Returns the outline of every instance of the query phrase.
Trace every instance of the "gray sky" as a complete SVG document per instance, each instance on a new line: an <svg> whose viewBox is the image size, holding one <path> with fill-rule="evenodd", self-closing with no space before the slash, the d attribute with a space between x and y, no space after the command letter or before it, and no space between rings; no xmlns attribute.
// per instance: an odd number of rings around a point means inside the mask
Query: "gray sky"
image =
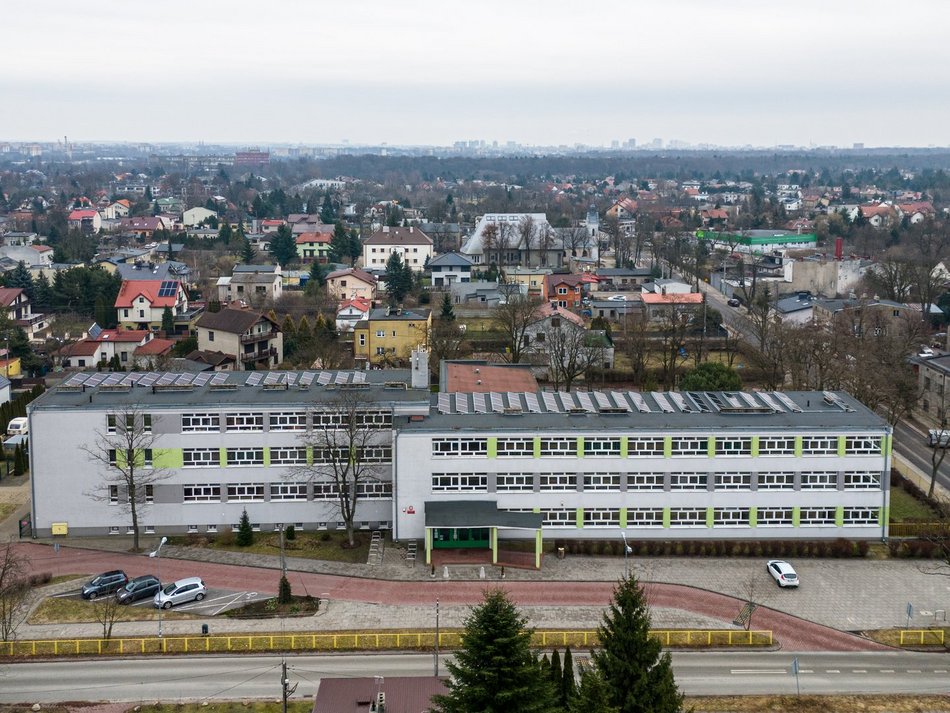
<svg viewBox="0 0 950 713"><path fill-rule="evenodd" d="M603 144L635 137L640 144L656 137L730 145L800 144L950 146L950 40L950 3L945 0L678 0L581 2L556 0L350 0L344 3L327 0L99 0L95 3L55 0L6 0L0 48L0 140L103 140L259 143L449 143L460 139L510 140L535 144Z"/></svg>

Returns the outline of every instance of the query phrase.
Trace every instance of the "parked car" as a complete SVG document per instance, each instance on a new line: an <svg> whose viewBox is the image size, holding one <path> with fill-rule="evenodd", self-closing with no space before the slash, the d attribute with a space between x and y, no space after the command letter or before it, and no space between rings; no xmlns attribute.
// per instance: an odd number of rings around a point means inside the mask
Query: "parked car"
<svg viewBox="0 0 950 713"><path fill-rule="evenodd" d="M741 306L741 302L739 299L735 298L731 298L727 300L727 305L731 307L737 307Z"/></svg>
<svg viewBox="0 0 950 713"><path fill-rule="evenodd" d="M201 601L206 596L207 590L205 585L199 577L190 577L175 582L166 586L154 595L153 603L156 608L170 609L174 605L195 601Z"/></svg>
<svg viewBox="0 0 950 713"><path fill-rule="evenodd" d="M775 579L778 586L782 588L799 586L799 579L797 574L792 566L788 562L780 560L770 560L767 564L767 570L771 576Z"/></svg>
<svg viewBox="0 0 950 713"><path fill-rule="evenodd" d="M918 357L926 358L933 357L935 354L934 350L928 346L922 346L919 350Z"/></svg>
<svg viewBox="0 0 950 713"><path fill-rule="evenodd" d="M928 435L928 445L932 447L937 446L941 448L946 448L950 447L950 430L930 429Z"/></svg>
<svg viewBox="0 0 950 713"><path fill-rule="evenodd" d="M28 434L29 423L27 417L15 417L9 421L6 431L8 436L21 435Z"/></svg>
<svg viewBox="0 0 950 713"><path fill-rule="evenodd" d="M119 604L130 604L136 601L152 597L161 589L161 585L157 577L150 575L142 575L131 580L124 586L116 591L116 599Z"/></svg>
<svg viewBox="0 0 950 713"><path fill-rule="evenodd" d="M83 599L95 599L99 596L104 595L111 594L127 584L129 580L125 572L121 570L113 570L98 575L82 586L81 595Z"/></svg>

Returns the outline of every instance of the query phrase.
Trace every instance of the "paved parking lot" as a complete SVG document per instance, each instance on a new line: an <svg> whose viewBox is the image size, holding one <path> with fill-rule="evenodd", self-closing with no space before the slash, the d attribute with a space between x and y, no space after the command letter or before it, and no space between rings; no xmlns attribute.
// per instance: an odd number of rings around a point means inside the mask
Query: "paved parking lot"
<svg viewBox="0 0 950 713"><path fill-rule="evenodd" d="M269 598L273 595L251 591L239 591L217 588L209 588L205 597L202 601L194 601L173 606L172 611L187 613L200 616L216 616L232 609L236 609L253 602ZM79 588L54 595L57 598L66 598L82 601ZM136 607L153 608L153 601L150 597L133 603L127 606ZM115 595L103 595L98 599L89 601L90 605L106 597Z"/></svg>

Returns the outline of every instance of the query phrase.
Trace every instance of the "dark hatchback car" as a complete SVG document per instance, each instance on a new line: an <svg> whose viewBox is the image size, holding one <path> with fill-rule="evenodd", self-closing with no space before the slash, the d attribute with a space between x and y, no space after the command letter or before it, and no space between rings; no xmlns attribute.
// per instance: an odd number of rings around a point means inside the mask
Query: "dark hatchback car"
<svg viewBox="0 0 950 713"><path fill-rule="evenodd" d="M131 580L124 586L116 591L116 599L119 604L130 604L139 600L153 597L161 588L159 580L154 575L142 575Z"/></svg>
<svg viewBox="0 0 950 713"><path fill-rule="evenodd" d="M94 599L102 595L111 594L125 585L129 581L127 575L122 570L115 570L100 574L82 586L81 595L83 599Z"/></svg>

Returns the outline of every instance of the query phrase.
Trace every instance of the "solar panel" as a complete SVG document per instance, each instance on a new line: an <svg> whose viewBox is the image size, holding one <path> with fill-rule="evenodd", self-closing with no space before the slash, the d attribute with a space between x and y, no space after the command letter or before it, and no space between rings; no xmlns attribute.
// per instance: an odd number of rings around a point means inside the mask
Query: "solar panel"
<svg viewBox="0 0 950 713"><path fill-rule="evenodd" d="M562 410L556 399L554 394L550 392L542 392L542 396L546 410L549 412L560 413Z"/></svg>
<svg viewBox="0 0 950 713"><path fill-rule="evenodd" d="M216 386L221 385L227 383L228 379L228 374L224 372L218 372L213 376L211 381L211 385Z"/></svg>
<svg viewBox="0 0 950 713"><path fill-rule="evenodd" d="M775 411L779 413L783 412L784 410L777 400L773 398L772 394L765 392L758 392L758 397L765 403Z"/></svg>
<svg viewBox="0 0 950 713"><path fill-rule="evenodd" d="M562 411L567 411L579 408L571 393L567 392L557 392L557 396L561 403Z"/></svg>
<svg viewBox="0 0 950 713"><path fill-rule="evenodd" d="M93 387L97 386L101 383L107 378L107 374L100 373L96 373L91 376L83 385Z"/></svg>
<svg viewBox="0 0 950 713"><path fill-rule="evenodd" d="M160 386L165 386L169 385L173 383L176 376L175 374L166 372L161 375L156 384Z"/></svg>
<svg viewBox="0 0 950 713"><path fill-rule="evenodd" d="M577 392L575 395L580 404L583 409L591 413L596 413L598 409L594 404L589 393L587 392Z"/></svg>
<svg viewBox="0 0 950 713"><path fill-rule="evenodd" d="M438 409L439 413L444 414L448 414L452 412L451 407L451 398L450 394L446 393L440 393L438 397Z"/></svg>
<svg viewBox="0 0 950 713"><path fill-rule="evenodd" d="M280 373L272 372L268 372L264 379L264 384L269 385L279 384L281 377Z"/></svg>
<svg viewBox="0 0 950 713"><path fill-rule="evenodd" d="M147 373L139 380L138 384L139 386L148 387L154 384L158 380L160 375L154 372Z"/></svg>
<svg viewBox="0 0 950 713"><path fill-rule="evenodd" d="M664 394L657 392L651 392L651 396L663 412L668 413L673 413L674 409L667 400Z"/></svg>
<svg viewBox="0 0 950 713"><path fill-rule="evenodd" d="M699 412L706 413L710 413L711 409L704 399L702 394L698 392L687 392L686 395L693 405L694 409Z"/></svg>
<svg viewBox="0 0 950 713"><path fill-rule="evenodd" d="M252 372L247 378L244 385L251 387L255 387L260 384L264 377L263 373L256 372Z"/></svg>
<svg viewBox="0 0 950 713"><path fill-rule="evenodd" d="M324 371L326 372L321 372L317 380L318 385L325 385L331 382L333 378L333 372Z"/></svg>
<svg viewBox="0 0 950 713"><path fill-rule="evenodd" d="M507 395L508 408L511 409L524 410L521 399L521 394L514 392L508 392Z"/></svg>
<svg viewBox="0 0 950 713"><path fill-rule="evenodd" d="M593 392L593 396L594 400L599 408L614 408L614 405L611 401L607 394L604 392L596 391L598 392Z"/></svg>
<svg viewBox="0 0 950 713"><path fill-rule="evenodd" d="M212 378L212 374L208 372L203 372L196 375L193 383L195 386L202 387L206 385Z"/></svg>
<svg viewBox="0 0 950 713"><path fill-rule="evenodd" d="M349 383L350 373L345 371L340 371L336 373L335 384L344 384Z"/></svg>
<svg viewBox="0 0 950 713"><path fill-rule="evenodd" d="M489 394L490 396L492 411L496 413L502 413L504 410L504 402L502 396L502 394L493 392Z"/></svg>
<svg viewBox="0 0 950 713"><path fill-rule="evenodd" d="M681 412L690 412L691 408L681 393L677 392L669 392L668 397Z"/></svg>
<svg viewBox="0 0 950 713"><path fill-rule="evenodd" d="M541 413L541 408L536 394L528 392L524 394L525 401L527 405L528 411L532 413Z"/></svg>
<svg viewBox="0 0 950 713"><path fill-rule="evenodd" d="M89 374L83 373L78 373L70 376L64 381L63 386L72 387L81 385L89 378Z"/></svg>
<svg viewBox="0 0 950 713"><path fill-rule="evenodd" d="M118 385L122 381L124 377L124 373L110 373L105 379L102 383L102 385Z"/></svg>
<svg viewBox="0 0 950 713"><path fill-rule="evenodd" d="M616 407L624 410L630 413L631 408L625 397L623 393L615 391L613 392L609 392Z"/></svg>
<svg viewBox="0 0 950 713"><path fill-rule="evenodd" d="M191 385L194 379L193 374L189 373L183 373L178 376L174 383L177 385Z"/></svg>
<svg viewBox="0 0 950 713"><path fill-rule="evenodd" d="M457 413L464 414L470 413L468 401L468 395L464 393L455 393L455 408Z"/></svg>
<svg viewBox="0 0 950 713"><path fill-rule="evenodd" d="M646 401L640 393L630 391L632 392L628 392L628 396L640 413L648 413L652 412Z"/></svg>
<svg viewBox="0 0 950 713"><path fill-rule="evenodd" d="M488 413L485 401L485 393L472 393L474 409L475 413Z"/></svg>
<svg viewBox="0 0 950 713"><path fill-rule="evenodd" d="M356 371L352 373L353 378L351 383L366 383L366 373L363 371Z"/></svg>
<svg viewBox="0 0 950 713"><path fill-rule="evenodd" d="M285 372L283 380L284 382L290 385L295 385L299 376L298 372Z"/></svg>
<svg viewBox="0 0 950 713"><path fill-rule="evenodd" d="M755 408L761 408L761 404L757 401L753 395L745 392L739 392L739 397L745 401L748 406Z"/></svg>
<svg viewBox="0 0 950 713"><path fill-rule="evenodd" d="M303 373L300 380L300 385L309 387L317 375L313 372L308 372Z"/></svg>
<svg viewBox="0 0 950 713"><path fill-rule="evenodd" d="M176 295L178 290L178 282L167 280L161 283L158 294L158 297L171 297Z"/></svg>

